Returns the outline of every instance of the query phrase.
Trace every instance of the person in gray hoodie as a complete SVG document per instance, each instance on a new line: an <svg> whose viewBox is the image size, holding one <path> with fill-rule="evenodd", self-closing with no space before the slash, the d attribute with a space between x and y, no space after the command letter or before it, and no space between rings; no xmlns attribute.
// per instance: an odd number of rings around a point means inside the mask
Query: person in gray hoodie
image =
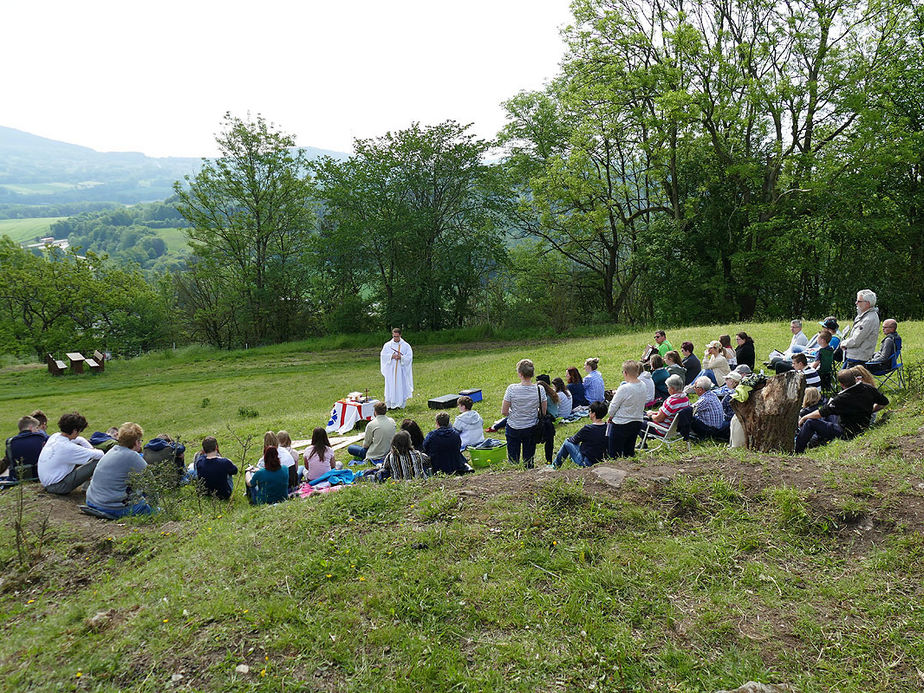
<svg viewBox="0 0 924 693"><path fill-rule="evenodd" d="M876 350L880 325L876 294L872 290L864 289L857 292L856 307L857 315L847 337L842 340L840 346L844 354L843 368L861 365L870 360Z"/></svg>

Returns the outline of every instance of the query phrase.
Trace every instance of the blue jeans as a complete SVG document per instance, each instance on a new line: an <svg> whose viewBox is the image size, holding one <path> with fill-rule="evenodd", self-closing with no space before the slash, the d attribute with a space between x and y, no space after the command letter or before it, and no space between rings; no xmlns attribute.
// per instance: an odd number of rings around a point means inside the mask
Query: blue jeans
<svg viewBox="0 0 924 693"><path fill-rule="evenodd" d="M839 424L821 419L808 419L802 426L799 431L796 439L795 448L795 453L800 454L804 452L815 434L817 435L822 445L832 441L836 438L846 438L843 430Z"/></svg>
<svg viewBox="0 0 924 693"><path fill-rule="evenodd" d="M714 385L718 385L715 375L712 369L706 369L701 371L700 375L704 375L710 379Z"/></svg>
<svg viewBox="0 0 924 693"><path fill-rule="evenodd" d="M582 454L578 445L567 439L563 443L556 456L553 465L555 468L559 468L565 459L570 457L575 464L582 467L589 466Z"/></svg>
<svg viewBox="0 0 924 693"><path fill-rule="evenodd" d="M91 503L87 502L88 506L100 511L119 518L127 516L153 514L156 510L149 506L147 502L143 500L131 506L127 506L123 508L115 510L96 506Z"/></svg>
<svg viewBox="0 0 924 693"><path fill-rule="evenodd" d="M525 465L528 468L532 468L535 454L536 444L534 437L534 432L532 428L526 429L517 429L513 428L508 425L505 430L508 452L508 458L515 463L520 461L521 451L521 446Z"/></svg>
<svg viewBox="0 0 924 693"><path fill-rule="evenodd" d="M347 449L348 454L352 455L356 459L364 460L368 449L360 445L354 444L350 444Z"/></svg>

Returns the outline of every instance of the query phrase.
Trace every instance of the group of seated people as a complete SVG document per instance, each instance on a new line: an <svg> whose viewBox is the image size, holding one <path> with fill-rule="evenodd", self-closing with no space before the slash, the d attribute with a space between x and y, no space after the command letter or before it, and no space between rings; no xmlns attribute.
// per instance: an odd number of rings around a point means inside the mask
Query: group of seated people
<svg viewBox="0 0 924 693"><path fill-rule="evenodd" d="M399 430L396 421L387 415L386 403L377 403L374 407L374 417L366 426L362 445L350 445L347 450L355 459L375 466L374 478L379 481L389 479L402 480L422 478L435 474L461 475L472 471L462 453L465 448L477 446L485 440L483 419L479 413L473 409L473 400L465 395L458 399L457 406L459 413L451 423L449 413L441 412L435 416L435 428L425 436L417 422L411 419L403 419Z"/></svg>

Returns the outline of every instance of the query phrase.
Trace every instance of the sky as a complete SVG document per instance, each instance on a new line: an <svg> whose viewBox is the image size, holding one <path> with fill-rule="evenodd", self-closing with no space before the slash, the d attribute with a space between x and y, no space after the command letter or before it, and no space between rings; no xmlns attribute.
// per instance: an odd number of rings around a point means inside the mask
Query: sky
<svg viewBox="0 0 924 693"><path fill-rule="evenodd" d="M259 113L296 138L298 145L350 152L354 138L376 137L414 122L433 124L450 118L471 124L481 137L493 137L505 122L501 102L519 91L537 89L556 74L565 48L559 32L571 19L567 0L394 0L390 2L291 0L184 0L91 0L81 3L46 0L17 1L0 2L0 64L4 65L0 125L104 151L140 151L151 156L214 156L214 136L226 111L241 117Z"/></svg>

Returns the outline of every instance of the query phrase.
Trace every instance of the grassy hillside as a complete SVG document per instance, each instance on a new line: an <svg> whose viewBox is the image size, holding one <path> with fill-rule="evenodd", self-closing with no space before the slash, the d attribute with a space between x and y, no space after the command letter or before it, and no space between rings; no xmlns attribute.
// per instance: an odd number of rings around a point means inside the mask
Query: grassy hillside
<svg viewBox="0 0 924 693"><path fill-rule="evenodd" d="M5 235L11 238L15 242L20 243L30 241L36 237L45 237L49 232L51 224L66 217L41 217L39 218L13 219L0 219L0 235Z"/></svg>
<svg viewBox="0 0 924 693"><path fill-rule="evenodd" d="M30 486L22 496L26 534L17 551L14 527L20 507L17 490L0 494L0 562L5 568L0 587L0 674L10 690L162 690L171 685L197 690L641 690L712 691L752 680L788 682L802 691L893 691L919 688L919 664L924 658L924 612L920 607L924 570L924 442L920 402L899 400L873 433L796 458L734 452L711 445L607 466L626 477L616 489L592 470L524 471L504 466L461 479L357 487L272 508L249 508L239 493L225 506L197 502L189 490L159 518L115 524L83 517L72 499L49 498ZM65 410L80 409L94 430L133 419L151 436L165 430L191 442L216 433L225 454L238 460L242 449L231 438L285 428L298 438L325 422L332 401L352 389L381 393L376 347L317 352L317 344L306 342L239 353L190 349L110 364L104 375L52 379L38 367L16 367L0 370L0 412L7 423L39 406L54 419ZM415 397L406 413L429 429L433 418L425 398L467 387L483 387L486 400L477 407L487 422L499 415L501 396L519 357L533 357L539 370L556 374L595 355L610 386L622 360L637 355L651 335L646 333L582 339L420 346L415 350ZM756 339L759 355L788 342L786 324L744 326ZM690 337L698 347L734 325L669 331L673 344ZM907 361L920 359L924 323L902 324ZM561 427L560 440L577 429Z"/></svg>

